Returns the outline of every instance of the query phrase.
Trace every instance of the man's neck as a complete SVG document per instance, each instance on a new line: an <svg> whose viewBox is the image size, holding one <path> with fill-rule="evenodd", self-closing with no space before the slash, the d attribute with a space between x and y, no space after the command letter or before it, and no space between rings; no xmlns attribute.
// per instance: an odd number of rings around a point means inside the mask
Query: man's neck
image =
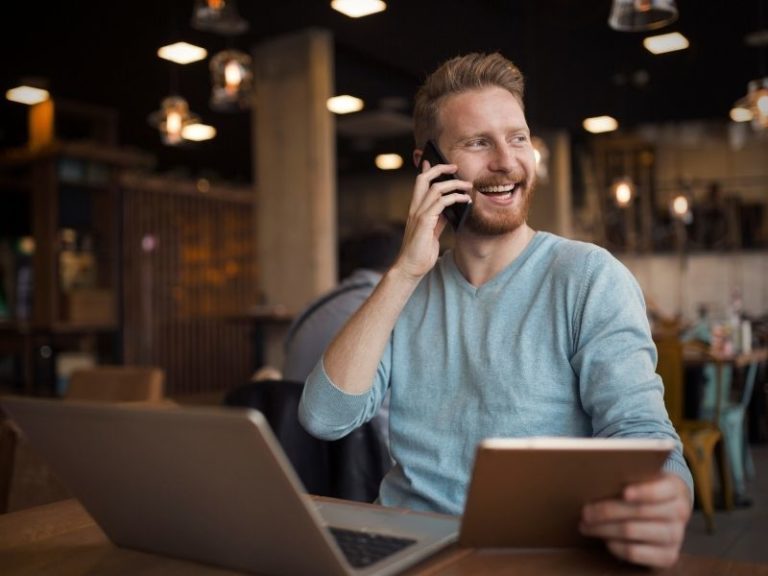
<svg viewBox="0 0 768 576"><path fill-rule="evenodd" d="M480 236L464 230L457 239L454 250L455 261L458 268L467 281L476 287L483 285L514 261L522 252L536 233L525 223L514 231L498 236Z"/></svg>

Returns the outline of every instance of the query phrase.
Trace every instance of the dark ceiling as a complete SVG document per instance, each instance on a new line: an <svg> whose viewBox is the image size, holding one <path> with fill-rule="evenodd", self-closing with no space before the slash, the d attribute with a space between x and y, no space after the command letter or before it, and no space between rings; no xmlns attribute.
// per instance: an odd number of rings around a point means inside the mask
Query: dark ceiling
<svg viewBox="0 0 768 576"><path fill-rule="evenodd" d="M172 64L156 57L156 49L180 38L206 47L211 55L229 45L245 50L270 37L311 27L327 29L334 35L336 62L336 92L356 94L366 100L368 110L376 110L382 100L394 97L406 102L405 114L410 114L409 103L423 76L445 58L469 51L501 51L519 65L527 77L527 111L532 129L567 128L577 133L584 116L608 113L617 117L624 128L640 123L698 119L725 119L734 101L745 93L748 81L765 73L765 49L746 45L744 35L768 26L764 0L678 0L679 20L661 31L681 31L691 40L689 50L653 57L641 44L645 34L615 32L606 24L612 0L388 0L385 12L354 20L331 9L329 0L239 1L239 12L251 23L248 33L230 39L190 28L193 0L112 2L88 1L48 3L6 2L0 17L0 46L3 56L0 83L3 92L25 77L44 77L55 98L114 108L119 112L120 144L147 150L157 157L160 171L180 170L194 176L209 173L247 182L250 178L250 120L247 112L228 114L210 111L208 59L178 69L178 91L189 100L191 109L219 130L216 140L180 148L164 147L147 119L170 90ZM339 136L339 167L342 174L369 166L373 152L394 150L409 154L410 138L404 135L363 142ZM26 137L26 107L4 101L0 105L0 147L22 144Z"/></svg>

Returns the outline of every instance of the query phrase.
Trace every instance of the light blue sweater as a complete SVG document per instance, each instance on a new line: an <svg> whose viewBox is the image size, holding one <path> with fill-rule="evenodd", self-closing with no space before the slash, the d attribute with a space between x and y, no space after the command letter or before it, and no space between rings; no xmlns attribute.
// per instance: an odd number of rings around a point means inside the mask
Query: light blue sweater
<svg viewBox="0 0 768 576"><path fill-rule="evenodd" d="M655 373L656 351L648 325L642 293L630 272L604 249L539 231L517 259L479 289L469 284L456 267L452 253L446 253L415 290L395 325L370 392L358 395L345 394L330 381L320 361L308 378L299 409L300 422L314 435L328 439L340 438L373 416L390 386L390 450L396 464L381 484L380 501L384 505L455 514L462 513L477 444L486 437L566 436L585 437L670 437L677 440L677 448L664 467L684 478L692 492L692 479L664 405L662 381Z"/></svg>

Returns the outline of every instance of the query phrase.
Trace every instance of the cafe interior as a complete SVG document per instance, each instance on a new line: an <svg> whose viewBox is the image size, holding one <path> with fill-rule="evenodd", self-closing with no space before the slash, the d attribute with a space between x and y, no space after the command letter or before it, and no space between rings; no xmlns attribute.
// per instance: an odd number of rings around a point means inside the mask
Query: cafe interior
<svg viewBox="0 0 768 576"><path fill-rule="evenodd" d="M695 564L702 559L749 563L743 574L768 566L768 285L768 0L527 0L523 1L377 0L366 12L355 0L284 0L275 3L226 0L176 0L111 4L91 1L46 4L19 1L3 7L0 121L0 394L76 401L131 402L201 406L252 402L235 393L259 380L279 382L284 365L284 340L292 321L311 301L334 287L353 270L348 243L372 228L405 224L416 171L413 163L412 100L425 76L447 58L470 52L500 52L516 63L526 77L525 109L536 157L537 185L529 216L531 228L603 246L631 271L642 289L665 388L665 403L694 477L696 504L686 537L682 573L720 573L721 564ZM6 519L72 499L72 494L8 418L2 416L0 434L0 536ZM452 247L452 231L440 237L443 250ZM16 555L14 567L23 574L26 564Z"/></svg>

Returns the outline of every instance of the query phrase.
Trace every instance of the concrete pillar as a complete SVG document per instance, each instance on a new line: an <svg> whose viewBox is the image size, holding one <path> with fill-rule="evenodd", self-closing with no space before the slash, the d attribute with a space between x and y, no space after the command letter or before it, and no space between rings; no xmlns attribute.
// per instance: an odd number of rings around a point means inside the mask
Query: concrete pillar
<svg viewBox="0 0 768 576"><path fill-rule="evenodd" d="M252 118L253 150L257 202L256 211L258 279L265 304L283 304L291 311L297 311L310 300L336 284L337 250L335 143L333 118L325 105L333 90L333 45L331 33L321 30L307 30L265 41L254 49L255 89Z"/></svg>

